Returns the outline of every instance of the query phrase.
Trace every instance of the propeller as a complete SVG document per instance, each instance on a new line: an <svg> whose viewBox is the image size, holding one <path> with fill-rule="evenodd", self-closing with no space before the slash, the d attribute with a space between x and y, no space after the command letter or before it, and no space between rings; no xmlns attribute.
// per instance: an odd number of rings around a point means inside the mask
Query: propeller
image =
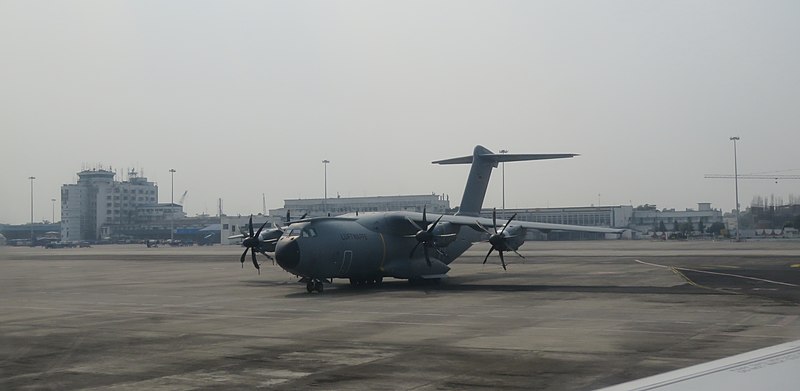
<svg viewBox="0 0 800 391"><path fill-rule="evenodd" d="M434 240L438 237L449 236L451 235L436 235L433 233L436 226L444 215L441 216L430 225L427 220L426 207L423 207L423 216L422 221L424 228L420 227L417 223L410 218L406 216L406 219L418 230L415 234L403 236L410 238L414 238L417 240L417 244L413 248L410 254L410 258L413 258L415 252L420 245L422 245L427 265L430 267L432 266L429 255L429 248L433 248L438 253L443 256L446 255L434 245Z"/></svg>
<svg viewBox="0 0 800 391"><path fill-rule="evenodd" d="M274 261L274 259L264 251L259 250L261 243L259 236L263 229L267 225L266 221L254 234L252 219L252 214L249 219L248 230L249 235L243 240L242 244L245 248L245 250L242 254L240 260L243 266L247 252L251 251L252 262L255 268L260 272L260 265L257 261L255 253L258 252L264 255L268 258Z"/></svg>
<svg viewBox="0 0 800 391"><path fill-rule="evenodd" d="M526 258L508 245L507 240L513 237L504 235L504 232L511 222L516 217L516 213L512 215L507 222L499 232L497 230L496 208L494 208L492 216L494 233L485 227L478 221L476 221L479 227L489 234L490 236L488 241L492 246L484 259L483 264L485 264L492 252L496 250L500 257L502 266L505 271L507 269L503 254L506 251L512 251L520 257L524 259Z"/></svg>
<svg viewBox="0 0 800 391"><path fill-rule="evenodd" d="M287 225L292 223L293 222L291 219L291 214L290 210L287 210L286 217L286 223ZM305 219L308 214L309 213L304 213L300 218L299 220L301 220Z"/></svg>

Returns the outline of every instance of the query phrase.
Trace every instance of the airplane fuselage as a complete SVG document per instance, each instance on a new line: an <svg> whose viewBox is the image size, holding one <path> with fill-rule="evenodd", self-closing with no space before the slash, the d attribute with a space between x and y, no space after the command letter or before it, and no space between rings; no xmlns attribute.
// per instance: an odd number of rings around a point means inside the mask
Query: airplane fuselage
<svg viewBox="0 0 800 391"><path fill-rule="evenodd" d="M440 251L430 251L431 266L427 265L422 251L417 251L412 257L411 253L418 241L409 235L414 233L413 227L406 220L406 216L418 217L419 213L399 212L388 212L364 215L352 219L324 218L291 224L277 242L275 252L276 261L285 270L296 275L313 279L347 278L354 280L373 280L384 277L411 278L433 278L444 275L450 269L447 265L469 248L474 241L480 240L481 234L467 227L457 227L457 236Z"/></svg>

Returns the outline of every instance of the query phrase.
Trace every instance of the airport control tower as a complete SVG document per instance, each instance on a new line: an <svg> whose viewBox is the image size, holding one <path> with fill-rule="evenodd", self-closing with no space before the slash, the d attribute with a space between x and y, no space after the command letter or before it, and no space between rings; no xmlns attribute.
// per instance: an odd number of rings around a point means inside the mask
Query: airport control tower
<svg viewBox="0 0 800 391"><path fill-rule="evenodd" d="M101 168L81 171L77 174L79 179L76 184L66 184L62 186L61 193L62 212L61 237L63 241L90 240L99 240L109 235L106 228L114 224L121 224L130 223L136 216L138 208L147 205L153 205L157 203L158 193L158 186L133 170L127 171L128 179L124 181L115 181L115 172Z"/></svg>

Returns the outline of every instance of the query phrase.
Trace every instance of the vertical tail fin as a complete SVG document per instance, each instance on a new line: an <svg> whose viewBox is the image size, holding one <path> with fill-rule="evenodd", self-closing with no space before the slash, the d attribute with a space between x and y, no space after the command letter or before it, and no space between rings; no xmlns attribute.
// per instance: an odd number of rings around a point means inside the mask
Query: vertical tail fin
<svg viewBox="0 0 800 391"><path fill-rule="evenodd" d="M492 169L498 166L499 162L522 161L564 158L570 158L578 155L575 154L496 154L482 146L479 145L474 148L473 155L431 162L434 164L471 164L471 168L459 209L457 215L476 216L480 214L491 174Z"/></svg>

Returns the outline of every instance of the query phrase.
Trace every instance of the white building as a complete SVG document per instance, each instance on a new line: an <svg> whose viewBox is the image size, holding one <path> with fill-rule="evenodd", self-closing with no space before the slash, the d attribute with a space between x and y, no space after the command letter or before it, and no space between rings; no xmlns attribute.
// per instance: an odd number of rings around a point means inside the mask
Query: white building
<svg viewBox="0 0 800 391"><path fill-rule="evenodd" d="M220 219L221 228L220 229L220 244L237 244L241 243L242 239L228 239L229 236L241 234L248 231L247 227L250 216L231 216L223 215ZM274 223L280 225L283 223L283 219L276 216L265 216L259 213L258 215L253 215L253 228L256 232L266 221L267 223L265 229L272 228ZM296 216L298 219L300 216Z"/></svg>
<svg viewBox="0 0 800 391"><path fill-rule="evenodd" d="M626 205L618 206L600 206L578 207L544 208L521 208L507 209L503 212L499 210L497 211L499 220L503 218L507 219L516 213L517 215L516 220L555 224L624 228L629 226L633 212L632 206ZM483 209L481 213L483 217L491 218L492 214L492 209Z"/></svg>
<svg viewBox="0 0 800 391"><path fill-rule="evenodd" d="M706 230L712 223L723 223L723 216L721 211L711 207L711 203L698 203L698 209L687 209L682 211L673 209L665 209L659 210L654 206L648 206L644 208L634 210L631 227L643 233L652 232L658 229L662 222L667 231L673 231L676 224L681 225L687 223L692 224L694 230L698 229L701 222Z"/></svg>
<svg viewBox="0 0 800 391"><path fill-rule="evenodd" d="M167 218L171 215L176 219L184 216L181 205L158 205L158 186L144 177L140 177L134 170L129 172L127 181L114 181L115 172L101 169L79 171L77 184L63 184L61 191L61 238L65 241L88 240L97 240L110 235L111 227L141 223L143 219L151 221L157 217L161 219Z"/></svg>
<svg viewBox="0 0 800 391"><path fill-rule="evenodd" d="M498 222L505 223L512 215L517 214L514 220L545 223L620 228L629 228L633 212L632 206L626 205L612 206L565 207L547 208L517 208L502 210L496 210ZM611 236L604 234L573 232L553 232L545 235L535 230L528 230L527 240L568 240L603 239ZM481 212L481 217L492 218L493 209L485 208Z"/></svg>
<svg viewBox="0 0 800 391"><path fill-rule="evenodd" d="M356 197L347 197L304 199L293 199L285 200L283 208L271 209L268 215L285 219L286 213L290 212L292 219L296 219L305 214L309 217L335 216L349 213L364 212L405 211L422 212L424 207L429 213L442 214L447 212L449 208L449 198L442 195L430 194L428 195L408 195L386 196Z"/></svg>

